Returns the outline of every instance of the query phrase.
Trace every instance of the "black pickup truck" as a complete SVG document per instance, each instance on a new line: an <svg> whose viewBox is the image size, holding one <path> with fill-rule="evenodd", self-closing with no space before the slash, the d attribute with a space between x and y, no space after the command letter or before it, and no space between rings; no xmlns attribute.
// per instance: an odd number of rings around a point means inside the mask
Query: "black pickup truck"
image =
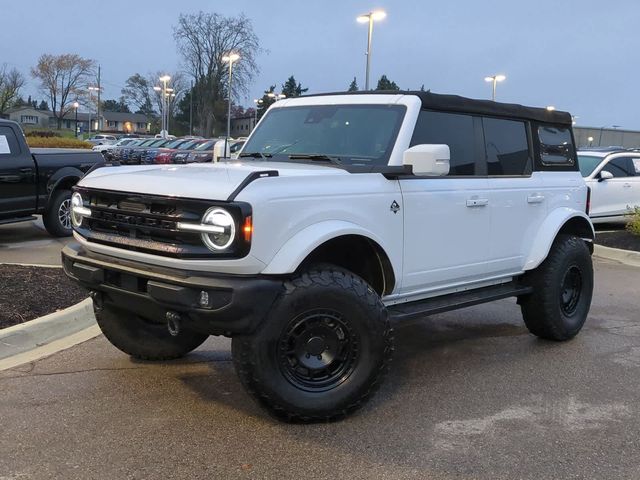
<svg viewBox="0 0 640 480"><path fill-rule="evenodd" d="M31 151L27 145L22 130L16 122L0 119L0 224L12 223L22 221L34 220L33 214L42 214L43 222L48 232L55 236L69 236L72 232L70 217L70 203L71 189L86 172L95 166L104 163L101 153L88 150L54 149L35 149Z"/></svg>

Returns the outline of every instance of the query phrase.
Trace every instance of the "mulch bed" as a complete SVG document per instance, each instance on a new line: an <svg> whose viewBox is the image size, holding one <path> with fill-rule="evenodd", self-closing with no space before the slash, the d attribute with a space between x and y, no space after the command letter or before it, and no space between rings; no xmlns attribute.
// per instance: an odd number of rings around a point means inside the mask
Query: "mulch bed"
<svg viewBox="0 0 640 480"><path fill-rule="evenodd" d="M79 302L88 297L88 292L68 279L61 268L30 267L7 265L0 265L0 328L12 326L68 307Z"/></svg>
<svg viewBox="0 0 640 480"><path fill-rule="evenodd" d="M636 236L625 230L619 230L621 231L609 232L596 232L595 243L608 247L636 251L640 252L640 236Z"/></svg>

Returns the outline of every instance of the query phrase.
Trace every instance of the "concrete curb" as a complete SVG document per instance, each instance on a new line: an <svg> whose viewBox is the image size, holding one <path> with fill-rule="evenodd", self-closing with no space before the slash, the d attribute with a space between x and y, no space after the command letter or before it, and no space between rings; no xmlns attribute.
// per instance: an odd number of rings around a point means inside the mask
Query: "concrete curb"
<svg viewBox="0 0 640 480"><path fill-rule="evenodd" d="M0 330L0 371L50 355L92 338L100 334L100 330L96 323L91 299L87 298L81 302L65 309L15 326Z"/></svg>
<svg viewBox="0 0 640 480"><path fill-rule="evenodd" d="M594 247L594 255L598 257L619 262L629 266L640 267L640 252L618 249L595 244Z"/></svg>

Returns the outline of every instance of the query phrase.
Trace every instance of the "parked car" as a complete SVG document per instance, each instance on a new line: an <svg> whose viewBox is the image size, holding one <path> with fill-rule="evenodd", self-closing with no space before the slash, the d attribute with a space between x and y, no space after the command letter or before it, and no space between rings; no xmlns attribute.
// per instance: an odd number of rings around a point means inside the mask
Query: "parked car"
<svg viewBox="0 0 640 480"><path fill-rule="evenodd" d="M189 154L196 151L196 149L212 141L211 140L203 139L196 139L194 143L188 147L180 150L176 150L171 153L170 162L168 163L179 163L181 164L186 163Z"/></svg>
<svg viewBox="0 0 640 480"><path fill-rule="evenodd" d="M100 153L88 150L56 149L29 149L22 130L17 122L0 120L0 224L34 220L36 214L42 214L44 226L51 235L60 237L71 235L72 231L70 218L71 198L71 189L84 174L94 166L104 164L104 159Z"/></svg>
<svg viewBox="0 0 640 480"><path fill-rule="evenodd" d="M110 145L116 143L118 139L115 136L111 135L100 134L96 134L88 139L86 141L95 145L101 145L105 144Z"/></svg>
<svg viewBox="0 0 640 480"><path fill-rule="evenodd" d="M182 159L176 159L175 163L199 163L212 162L213 156L213 151L214 145L220 140L216 139L211 139L200 145L193 150L189 152L186 158L182 162Z"/></svg>
<svg viewBox="0 0 640 480"><path fill-rule="evenodd" d="M141 163L148 164L164 164L171 163L171 154L177 150L183 149L187 149L198 141L197 140L180 138L166 143L159 147L147 149L145 152Z"/></svg>
<svg viewBox="0 0 640 480"><path fill-rule="evenodd" d="M111 160L112 155L111 154L112 151L117 148L132 144L136 139L134 138L124 138L119 140L113 144L104 144L96 145L91 149L94 151L100 152L107 160Z"/></svg>
<svg viewBox="0 0 640 480"><path fill-rule="evenodd" d="M127 145L121 146L115 148L110 151L111 159L128 165L128 160L131 152L136 148L148 142L152 142L154 139L135 139Z"/></svg>
<svg viewBox="0 0 640 480"><path fill-rule="evenodd" d="M218 140L214 146L213 151L213 161L218 161L225 158L237 158L237 155L240 151L246 140L244 139L236 139L230 138L226 143L226 154L225 151L225 138Z"/></svg>
<svg viewBox="0 0 640 480"><path fill-rule="evenodd" d="M121 167L98 170L83 178L75 189L73 217L77 242L63 248L65 274L91 290L98 324L110 342L128 355L154 361L181 357L199 346L211 335L231 336L233 363L244 387L273 415L286 421L325 421L343 417L362 406L380 384L394 350L391 323L505 298L516 297L529 332L542 338L559 341L571 339L581 330L590 308L593 285L593 227L587 214L587 187L579 173L570 113L425 92L371 93L296 97L273 104L242 148L241 160L148 168Z"/></svg>
<svg viewBox="0 0 640 480"><path fill-rule="evenodd" d="M136 165L141 164L144 157L148 149L153 148L159 147L171 141L166 139L150 139L136 146L128 151L126 162L127 164Z"/></svg>
<svg viewBox="0 0 640 480"><path fill-rule="evenodd" d="M599 149L589 150L589 149L578 151L578 159L581 173L590 189L590 210L589 214L593 223L626 223L628 219L627 215L633 211L634 207L640 206L640 151L613 148L605 150Z"/></svg>

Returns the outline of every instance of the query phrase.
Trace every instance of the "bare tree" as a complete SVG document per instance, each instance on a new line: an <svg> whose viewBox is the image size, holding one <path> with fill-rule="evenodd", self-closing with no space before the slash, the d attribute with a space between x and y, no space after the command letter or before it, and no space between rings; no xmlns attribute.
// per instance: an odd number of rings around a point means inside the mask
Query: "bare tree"
<svg viewBox="0 0 640 480"><path fill-rule="evenodd" d="M153 87L154 83L149 81L146 77L138 73L136 73L128 78L123 89L121 91L124 98L131 104L137 107L137 111L150 117L154 115L153 105L152 103Z"/></svg>
<svg viewBox="0 0 640 480"><path fill-rule="evenodd" d="M25 78L17 69L13 68L11 70L7 70L7 66L5 63L0 69L0 115L4 114L7 109L12 106L16 99L18 98L20 89L25 85Z"/></svg>
<svg viewBox="0 0 640 480"><path fill-rule="evenodd" d="M95 64L93 60L83 58L76 54L65 54L59 55L43 54L39 59L37 65L31 69L31 75L40 82L40 88L43 94L47 97L54 116L57 121L58 128L61 128L63 117L73 109L73 101L77 98L83 96L89 80L95 68Z"/></svg>
<svg viewBox="0 0 640 480"><path fill-rule="evenodd" d="M156 90L152 87L161 87L162 83L158 79L166 74L171 78L166 87L170 89L167 99L168 111L170 116L173 117L178 103L189 87L185 75L181 72L168 73L163 71L161 71L147 75L147 83L150 87L154 104L158 112L160 112L162 108L162 92Z"/></svg>
<svg viewBox="0 0 640 480"><path fill-rule="evenodd" d="M174 29L174 36L183 59L185 70L194 79L195 89L196 110L202 134L211 136L216 118L227 92L228 66L222 58L232 52L240 55L240 60L234 63L233 84L233 92L235 99L247 93L250 83L259 71L255 57L261 51L258 38L254 32L251 20L244 15L233 17L225 17L218 14L200 12L196 14L180 14L178 24Z"/></svg>

